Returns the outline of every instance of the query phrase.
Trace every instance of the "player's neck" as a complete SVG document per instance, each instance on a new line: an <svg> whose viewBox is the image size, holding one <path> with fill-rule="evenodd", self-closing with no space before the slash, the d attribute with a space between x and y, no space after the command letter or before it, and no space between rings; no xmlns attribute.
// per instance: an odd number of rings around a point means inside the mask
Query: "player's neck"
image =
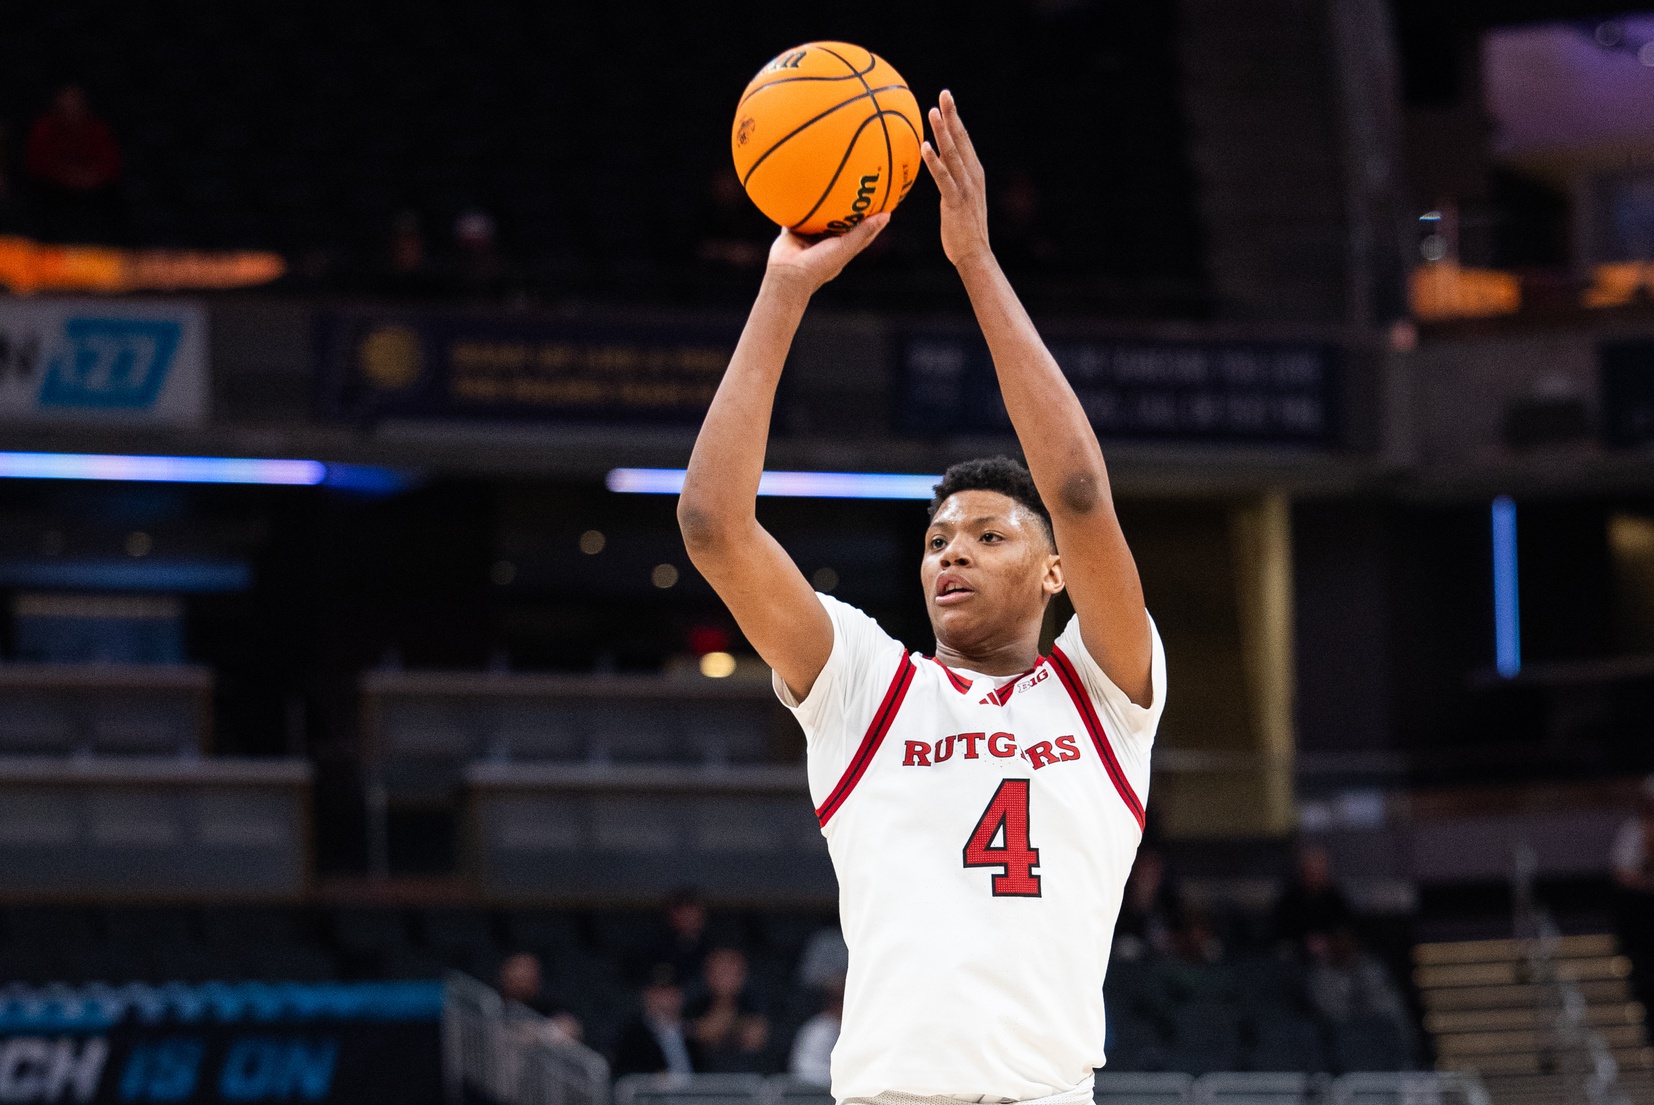
<svg viewBox="0 0 1654 1105"><path fill-rule="evenodd" d="M1033 668L1039 659L1037 637L972 649L968 652L957 649L938 640L935 647L935 659L949 668L962 668L989 676L1009 676L1023 673Z"/></svg>

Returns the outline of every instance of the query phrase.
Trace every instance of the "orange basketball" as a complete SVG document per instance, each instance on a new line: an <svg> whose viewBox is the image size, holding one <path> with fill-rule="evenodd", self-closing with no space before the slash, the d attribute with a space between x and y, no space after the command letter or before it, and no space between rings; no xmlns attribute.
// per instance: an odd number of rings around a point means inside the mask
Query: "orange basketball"
<svg viewBox="0 0 1654 1105"><path fill-rule="evenodd" d="M863 48L839 42L813 42L788 51L769 62L746 87L738 106L731 137L735 168L750 198L768 218L803 235L842 234L870 215L894 209L918 177L923 121L915 98L900 75L887 62Z"/></svg>

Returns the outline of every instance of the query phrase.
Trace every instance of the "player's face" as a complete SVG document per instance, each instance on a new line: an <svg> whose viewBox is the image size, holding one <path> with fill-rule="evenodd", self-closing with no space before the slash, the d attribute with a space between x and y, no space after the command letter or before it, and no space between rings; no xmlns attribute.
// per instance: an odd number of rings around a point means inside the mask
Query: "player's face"
<svg viewBox="0 0 1654 1105"><path fill-rule="evenodd" d="M1037 632L1048 598L1063 588L1060 564L1039 517L1008 496L985 489L957 492L944 501L926 531L921 576L931 621L938 640L967 654L1000 646L1020 633Z"/></svg>

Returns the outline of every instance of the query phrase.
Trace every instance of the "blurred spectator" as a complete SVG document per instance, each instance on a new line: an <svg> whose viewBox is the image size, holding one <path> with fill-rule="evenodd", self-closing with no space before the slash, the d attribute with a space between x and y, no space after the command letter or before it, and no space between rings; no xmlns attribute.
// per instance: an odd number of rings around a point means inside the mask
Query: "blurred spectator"
<svg viewBox="0 0 1654 1105"><path fill-rule="evenodd" d="M1149 845L1139 850L1127 882L1116 927L1114 955L1123 960L1131 961L1168 952L1178 915L1176 893L1162 853Z"/></svg>
<svg viewBox="0 0 1654 1105"><path fill-rule="evenodd" d="M535 954L528 952L519 952L508 956L502 961L498 975L498 990L502 996L543 1014L547 1007L543 993L543 972L541 962Z"/></svg>
<svg viewBox="0 0 1654 1105"><path fill-rule="evenodd" d="M40 235L47 240L74 242L106 242L112 240L116 230L114 186L120 175L121 159L111 127L92 112L83 88L76 85L66 85L57 92L52 108L34 122L27 139L26 168L39 193L38 215Z"/></svg>
<svg viewBox="0 0 1654 1105"><path fill-rule="evenodd" d="M720 947L707 954L703 970L705 993L689 1005L685 1013L691 1027L691 1036L700 1047L701 1069L712 1072L735 1073L761 1073L762 1054L768 1041L768 1021L758 1008L747 988L748 966L745 954L735 948Z"/></svg>
<svg viewBox="0 0 1654 1105"><path fill-rule="evenodd" d="M474 298L498 298L506 291L507 267L498 249L497 228L494 218L483 210L473 208L463 212L457 217L454 227L454 239L456 252L455 275L461 293Z"/></svg>
<svg viewBox="0 0 1654 1105"><path fill-rule="evenodd" d="M707 909L698 892L691 888L680 888L669 896L666 902L661 934L652 948L647 962L670 964L680 979L690 979L699 976L709 948L707 933Z"/></svg>
<svg viewBox="0 0 1654 1105"><path fill-rule="evenodd" d="M709 186L707 208L703 223L703 232L695 248L697 260L737 270L759 270L765 265L770 244L776 234L776 228L767 221L746 196L743 186L733 169L724 168L714 176Z"/></svg>
<svg viewBox="0 0 1654 1105"><path fill-rule="evenodd" d="M386 268L383 274L383 290L390 294L408 296L424 296L441 292L440 282L430 262L424 236L418 215L413 210L402 210L396 217L392 226Z"/></svg>
<svg viewBox="0 0 1654 1105"><path fill-rule="evenodd" d="M825 1085L830 1083L830 1063L832 1051L840 1032L842 1017L845 979L842 975L825 981L822 988L828 993L824 1008L800 1027L795 1036L790 1058L788 1071L793 1077Z"/></svg>
<svg viewBox="0 0 1654 1105"><path fill-rule="evenodd" d="M1622 947L1632 960L1639 998L1646 1004L1654 992L1654 921L1654 774L1644 780L1638 796L1637 813L1621 825L1613 840L1610 859L1616 892L1619 936Z"/></svg>
<svg viewBox="0 0 1654 1105"><path fill-rule="evenodd" d="M1312 962L1307 985L1312 1006L1322 1015L1333 1022L1342 1023L1362 1016L1379 1016L1391 1019L1406 1033L1409 1023L1401 998L1384 965L1374 956L1361 948L1353 931L1346 925L1339 925L1329 933L1311 933L1306 943Z"/></svg>
<svg viewBox="0 0 1654 1105"><path fill-rule="evenodd" d="M1224 957L1224 948L1222 942L1217 936L1211 915L1202 908L1186 908L1181 910L1177 924L1170 934L1169 947L1175 960L1186 965L1204 965L1220 962Z"/></svg>
<svg viewBox="0 0 1654 1105"><path fill-rule="evenodd" d="M803 985L819 989L827 989L836 982L841 986L848 971L848 948L838 926L822 927L810 936L801 954L798 970L798 980Z"/></svg>
<svg viewBox="0 0 1654 1105"><path fill-rule="evenodd" d="M1026 169L1012 169L995 192L997 210L992 231L993 251L1009 271L1026 273L1052 270L1057 265L1060 255L1056 238L1047 229L1042 211L1042 197L1036 179Z"/></svg>
<svg viewBox="0 0 1654 1105"><path fill-rule="evenodd" d="M628 1074L662 1074L687 1075L701 1069L695 1057L696 1043L686 1035L684 1019L684 996L677 972L669 963L654 966L642 991L640 1016L623 1027L617 1044L613 1072L616 1077Z"/></svg>
<svg viewBox="0 0 1654 1105"><path fill-rule="evenodd" d="M1329 853L1319 844L1306 844L1299 849L1297 877L1288 885L1275 905L1272 918L1274 938L1278 941L1290 943L1298 952L1305 950L1307 938L1314 934L1326 935L1351 922L1352 914L1348 901L1334 880Z"/></svg>

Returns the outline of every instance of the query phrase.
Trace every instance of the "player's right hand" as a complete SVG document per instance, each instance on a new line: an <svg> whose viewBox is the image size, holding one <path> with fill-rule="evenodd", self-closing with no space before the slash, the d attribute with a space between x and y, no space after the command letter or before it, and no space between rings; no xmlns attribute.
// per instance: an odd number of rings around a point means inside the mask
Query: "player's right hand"
<svg viewBox="0 0 1654 1105"><path fill-rule="evenodd" d="M806 292L812 293L838 275L853 257L866 248L888 223L890 216L887 212L869 217L843 235L810 239L783 228L769 250L767 276L798 282Z"/></svg>

